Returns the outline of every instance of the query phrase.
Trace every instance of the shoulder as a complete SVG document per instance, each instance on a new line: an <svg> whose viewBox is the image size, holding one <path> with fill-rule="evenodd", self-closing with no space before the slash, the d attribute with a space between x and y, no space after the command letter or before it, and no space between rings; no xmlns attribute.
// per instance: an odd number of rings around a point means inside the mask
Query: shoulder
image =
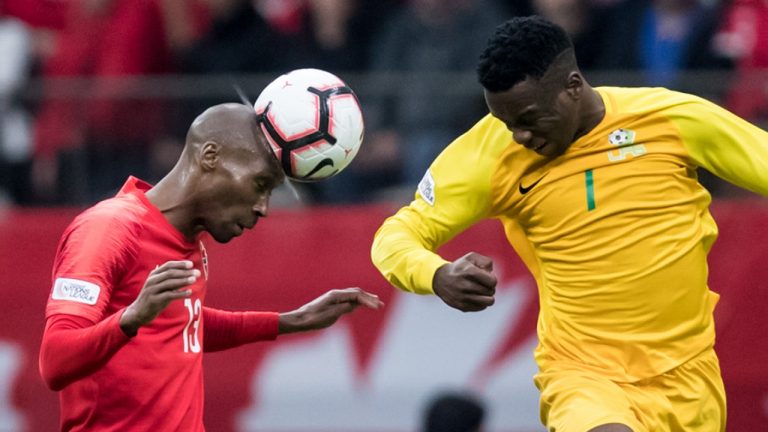
<svg viewBox="0 0 768 432"><path fill-rule="evenodd" d="M598 91L603 97L607 104L612 105L608 108L616 113L634 115L638 115L676 111L680 109L694 109L713 105L713 103L695 95L671 90L661 87L598 87Z"/></svg>
<svg viewBox="0 0 768 432"><path fill-rule="evenodd" d="M128 194L105 200L86 210L75 218L65 232L63 241L72 241L94 245L100 245L99 250L115 245L125 246L139 238L145 227L145 217L148 210L133 196Z"/></svg>
<svg viewBox="0 0 768 432"><path fill-rule="evenodd" d="M435 163L454 165L460 166L465 169L471 169L480 164L480 168L484 168L486 164L495 162L499 156L512 141L512 136L503 123L488 113L471 128L448 145L435 161Z"/></svg>
<svg viewBox="0 0 768 432"><path fill-rule="evenodd" d="M490 193L492 174L504 150L512 143L511 134L506 129L503 123L494 118L490 115L486 115L471 128L448 145L434 161L419 186L419 191L424 198L425 191L431 191L437 195L477 199ZM429 202L429 195L425 197Z"/></svg>
<svg viewBox="0 0 768 432"><path fill-rule="evenodd" d="M444 172L454 178L468 178L487 175L492 167L498 160L499 156L508 145L512 143L511 133L507 131L503 123L488 114L479 121L470 129L447 146L435 160L430 170L435 171Z"/></svg>
<svg viewBox="0 0 768 432"><path fill-rule="evenodd" d="M121 273L134 262L135 257L139 254L144 228L141 206L131 200L128 195L109 199L95 205L76 217L63 234L59 242L53 269L54 278L65 277L89 282L97 285L103 289L110 290Z"/></svg>
<svg viewBox="0 0 768 432"><path fill-rule="evenodd" d="M137 198L131 195L126 194L99 202L76 217L75 221L84 224L91 224L95 225L104 224L109 224L116 229L124 229L138 226L148 211Z"/></svg>

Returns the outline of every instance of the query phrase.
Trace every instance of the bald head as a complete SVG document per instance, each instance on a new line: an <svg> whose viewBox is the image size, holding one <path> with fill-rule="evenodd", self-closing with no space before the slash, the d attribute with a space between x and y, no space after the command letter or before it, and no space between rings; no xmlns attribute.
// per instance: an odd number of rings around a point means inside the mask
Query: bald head
<svg viewBox="0 0 768 432"><path fill-rule="evenodd" d="M151 202L158 207L173 225L189 239L193 239L198 232L207 231L217 242L226 242L253 227L258 219L267 215L271 193L285 178L279 162L271 150L259 126L256 113L250 106L232 103L213 106L198 116L190 126L182 156L174 167L147 195Z"/></svg>
<svg viewBox="0 0 768 432"><path fill-rule="evenodd" d="M214 141L227 150L248 150L271 155L268 145L258 127L257 117L252 107L237 103L225 103L208 108L194 120L189 129L186 139L186 147L197 147L208 141Z"/></svg>

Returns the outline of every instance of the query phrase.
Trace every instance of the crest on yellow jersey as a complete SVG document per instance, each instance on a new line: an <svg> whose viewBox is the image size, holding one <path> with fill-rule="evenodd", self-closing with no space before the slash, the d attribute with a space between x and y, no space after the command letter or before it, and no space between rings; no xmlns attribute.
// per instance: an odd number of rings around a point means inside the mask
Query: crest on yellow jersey
<svg viewBox="0 0 768 432"><path fill-rule="evenodd" d="M635 136L635 132L631 130L625 129L616 129L610 133L608 139L610 143L618 146L622 146L629 145L634 143Z"/></svg>
<svg viewBox="0 0 768 432"><path fill-rule="evenodd" d="M619 147L617 150L607 152L608 159L612 162L622 161L631 156L633 157L637 157L647 153L645 145L641 144L635 144L635 132L628 129L616 129L609 134L608 139L610 143Z"/></svg>

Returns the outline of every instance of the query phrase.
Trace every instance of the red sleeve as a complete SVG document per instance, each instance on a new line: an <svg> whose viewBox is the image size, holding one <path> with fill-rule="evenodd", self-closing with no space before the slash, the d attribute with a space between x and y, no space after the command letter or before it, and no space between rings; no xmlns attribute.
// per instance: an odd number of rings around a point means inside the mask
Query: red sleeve
<svg viewBox="0 0 768 432"><path fill-rule="evenodd" d="M116 352L132 339L119 328L119 320L123 312L121 310L95 325L83 317L62 314L52 316L47 319L39 356L39 367L41 375L46 383L52 390L59 391L71 383L93 373L105 365Z"/></svg>
<svg viewBox="0 0 768 432"><path fill-rule="evenodd" d="M61 314L82 316L95 324L105 317L110 302L113 289L124 273L126 268L132 264L138 251L138 239L140 235L141 225L138 215L113 200L101 204L78 216L65 231L59 244L52 272L53 284L46 308L46 317Z"/></svg>
<svg viewBox="0 0 768 432"><path fill-rule="evenodd" d="M267 340L274 340L278 335L278 326L279 314L275 312L231 312L205 307L203 309L204 352L214 352L236 347L248 343Z"/></svg>

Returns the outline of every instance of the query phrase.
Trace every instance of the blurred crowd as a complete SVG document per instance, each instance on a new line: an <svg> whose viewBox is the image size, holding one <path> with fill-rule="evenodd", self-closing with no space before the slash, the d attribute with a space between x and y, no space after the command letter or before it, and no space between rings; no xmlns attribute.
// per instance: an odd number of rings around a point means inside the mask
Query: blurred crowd
<svg viewBox="0 0 768 432"><path fill-rule="evenodd" d="M765 127L768 113L768 0L205 0L0 0L0 203L23 205L85 205L113 194L129 174L153 181L168 171L180 152L187 126L208 104L238 100L236 93L206 91L204 85L194 84L195 97L176 98L162 90L169 80L151 81L161 77L274 76L301 67L323 68L343 77L376 77L351 83L360 97L366 120L366 139L356 161L340 175L322 183L300 186L307 203L356 203L387 199L395 191L412 191L432 159L448 143L485 113L481 90L472 80L477 57L494 26L515 15L540 14L561 25L573 36L580 64L593 85L610 84L592 81L591 71L615 71L611 84L663 86L700 94ZM718 196L735 196L742 193L702 174L703 181Z"/></svg>

